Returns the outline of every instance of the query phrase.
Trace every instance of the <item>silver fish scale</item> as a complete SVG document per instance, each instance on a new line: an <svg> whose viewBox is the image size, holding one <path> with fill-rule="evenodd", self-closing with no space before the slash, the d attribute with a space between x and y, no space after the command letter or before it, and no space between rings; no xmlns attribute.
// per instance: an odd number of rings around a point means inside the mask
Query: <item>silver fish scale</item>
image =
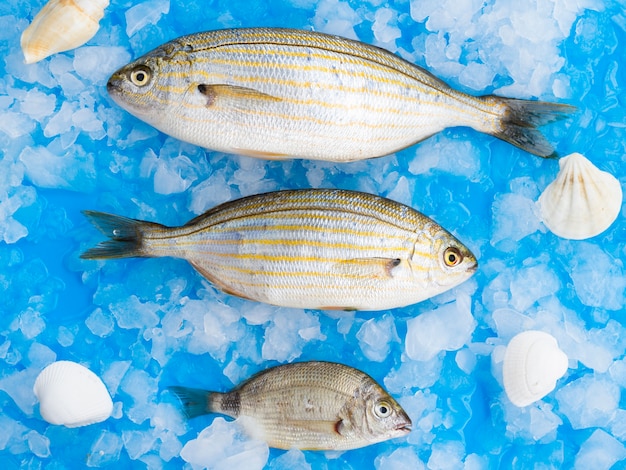
<svg viewBox="0 0 626 470"><path fill-rule="evenodd" d="M257 374L230 393L211 393L210 410L234 417L245 417L242 423L252 436L266 440L272 447L314 449L318 448L335 450L356 448L404 434L396 429L397 425L410 425L410 420L397 402L370 377L361 371L341 364L326 362L306 362L281 365ZM379 423L372 415L372 407L382 399L396 415L391 419L396 425ZM234 414L220 404L230 402L234 394L239 404L238 413Z"/></svg>
<svg viewBox="0 0 626 470"><path fill-rule="evenodd" d="M112 77L110 93L117 102L161 130L180 139L217 150L266 158L282 158L302 156L326 160L347 161L378 156L406 147L452 125L466 125L494 130L493 115L497 108L481 100L455 91L431 75L386 51L361 43L314 33L292 30L251 29L216 31L179 38L130 64ZM136 93L127 90L127 71L141 63L152 70L154 84L149 89Z"/></svg>
<svg viewBox="0 0 626 470"><path fill-rule="evenodd" d="M381 64L409 76L414 79L434 87L440 87L443 82L428 72L380 48L360 42L341 37L309 31L280 28L243 28L213 31L184 36L174 41L179 43L183 48L196 51L213 49L229 45L249 44L272 45L286 45L312 48L354 57L353 62L358 58ZM444 83L444 89L448 87Z"/></svg>
<svg viewBox="0 0 626 470"><path fill-rule="evenodd" d="M450 234L433 221L406 206L369 194L337 190L300 190L271 193L246 198L222 205L178 228L149 225L144 228L143 249L147 256L173 256L185 259L221 289L239 296L277 305L305 308L347 308L375 310L413 303L441 292L472 275L476 263L471 253ZM468 262L456 270L442 268L443 249L453 245L466 255Z"/></svg>

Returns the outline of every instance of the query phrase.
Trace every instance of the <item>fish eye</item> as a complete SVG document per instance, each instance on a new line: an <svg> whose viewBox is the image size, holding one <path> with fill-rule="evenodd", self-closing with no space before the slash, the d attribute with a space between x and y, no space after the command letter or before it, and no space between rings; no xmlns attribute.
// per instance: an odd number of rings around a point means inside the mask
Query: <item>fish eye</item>
<svg viewBox="0 0 626 470"><path fill-rule="evenodd" d="M384 401L381 401L375 404L374 411L377 417L381 418L385 418L389 416L392 412L392 408L389 403L388 403Z"/></svg>
<svg viewBox="0 0 626 470"><path fill-rule="evenodd" d="M463 256L458 248L454 247L448 247L444 252L444 262L448 267L452 267L456 266L462 262Z"/></svg>
<svg viewBox="0 0 626 470"><path fill-rule="evenodd" d="M143 66L139 66L132 70L129 77L131 82L138 87L142 87L148 84L152 76L151 71L148 67Z"/></svg>

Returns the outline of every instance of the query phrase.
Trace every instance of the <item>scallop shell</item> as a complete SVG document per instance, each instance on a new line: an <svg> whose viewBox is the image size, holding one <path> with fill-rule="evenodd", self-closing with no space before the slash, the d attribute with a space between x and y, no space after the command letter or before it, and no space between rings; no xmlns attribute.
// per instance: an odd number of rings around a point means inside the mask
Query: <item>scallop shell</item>
<svg viewBox="0 0 626 470"><path fill-rule="evenodd" d="M555 180L542 193L538 201L542 218L544 223L550 231L563 238L578 240L589 238L601 233L609 227L617 217L621 209L622 201L622 189L620 183L613 175L600 170L581 154L574 153L559 160L560 170Z"/></svg>
<svg viewBox="0 0 626 470"><path fill-rule="evenodd" d="M113 405L110 395L101 379L88 369L80 364L69 361L58 361L49 365L40 373L35 382L33 390L40 403L40 413L43 419L52 424L70 427L80 427L106 420L112 413Z"/></svg>
<svg viewBox="0 0 626 470"><path fill-rule="evenodd" d="M109 4L109 0L50 0L36 16L30 26L21 35L21 46L27 64L36 62L55 53L69 50L81 46L94 36L98 30L100 20L104 15L104 10Z"/></svg>
<svg viewBox="0 0 626 470"><path fill-rule="evenodd" d="M512 403L519 407L524 407L544 397L555 388L557 380L564 375L568 368L568 359L564 352L559 349L556 339L549 334L541 331L530 330L521 333L512 338L506 349L503 362L503 380L505 392Z"/></svg>

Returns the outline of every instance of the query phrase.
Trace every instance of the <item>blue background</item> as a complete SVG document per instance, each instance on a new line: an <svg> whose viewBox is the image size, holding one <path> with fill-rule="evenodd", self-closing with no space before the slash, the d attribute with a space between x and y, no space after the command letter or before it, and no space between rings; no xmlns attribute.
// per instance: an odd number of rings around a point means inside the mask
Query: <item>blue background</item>
<svg viewBox="0 0 626 470"><path fill-rule="evenodd" d="M623 2L586 1L474 2L299 0L298 1L115 1L108 7L98 33L86 46L25 66L19 45L20 36L43 2L4 2L0 7L0 464L4 468L71 468L89 466L176 468L186 465L238 468L534 468L624 468L626 421L622 392L626 382L624 314L626 225L622 213L608 231L587 241L565 241L545 230L534 203L558 171L558 161L540 159L493 138L464 128L448 129L425 142L381 159L345 164L306 161L268 162L206 151L166 137L118 108L106 94L106 78L120 66L177 35L225 27L273 25L313 29L352 37L390 49L466 92L565 102L579 107L577 115L543 129L561 155L578 151L625 183L626 16ZM100 262L79 260L80 253L102 239L79 212L92 208L177 226L221 202L264 191L314 186L365 190L406 203L435 219L469 246L479 258L478 274L455 290L414 306L376 313L337 313L280 309L240 300L218 292L181 259L149 259ZM409 437L341 454L270 450L239 435L236 426L208 416L184 423L166 387L172 383L225 391L257 371L285 362L314 359L339 361L364 370L386 386L411 415L415 427ZM31 385L46 364L63 359L81 362L103 378L115 402L114 415L105 422L78 429L51 426L41 420ZM531 328L553 333L569 358L570 369L547 398L522 410L510 404L501 387L501 364L505 346L513 335ZM424 357L407 354L407 345L417 345ZM196 442L206 453L183 447ZM412 334L412 319L422 319Z"/></svg>

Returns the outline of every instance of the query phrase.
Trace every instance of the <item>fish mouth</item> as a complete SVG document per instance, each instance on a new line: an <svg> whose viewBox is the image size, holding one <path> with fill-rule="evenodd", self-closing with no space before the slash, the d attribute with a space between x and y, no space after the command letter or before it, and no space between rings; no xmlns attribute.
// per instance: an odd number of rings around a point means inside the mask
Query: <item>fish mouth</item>
<svg viewBox="0 0 626 470"><path fill-rule="evenodd" d="M412 424L410 423L403 423L405 424L400 424L394 429L398 432L403 435L410 433L412 429Z"/></svg>
<svg viewBox="0 0 626 470"><path fill-rule="evenodd" d="M121 88L119 85L119 79L115 77L117 76L114 74L115 75L111 76L107 82L106 87L108 93L113 95L117 94L120 90Z"/></svg>

